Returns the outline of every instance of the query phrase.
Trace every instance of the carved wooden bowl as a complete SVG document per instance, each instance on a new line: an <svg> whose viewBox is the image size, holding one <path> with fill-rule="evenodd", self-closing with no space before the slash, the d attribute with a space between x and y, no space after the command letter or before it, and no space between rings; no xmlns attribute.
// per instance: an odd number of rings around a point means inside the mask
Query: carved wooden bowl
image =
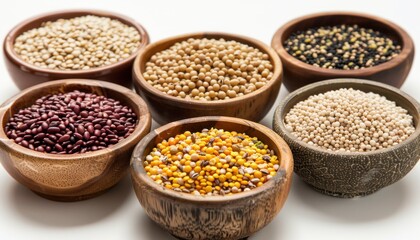
<svg viewBox="0 0 420 240"><path fill-rule="evenodd" d="M285 141L271 130L259 124L241 119L228 117L199 117L173 122L156 129L149 134L138 144L133 153L131 164L131 172L133 184L136 194L145 212L152 220L177 237L183 239L240 239L251 235L267 225L279 212L287 198L291 183L293 170L293 161L291 152ZM143 167L143 161L147 155L157 143L172 136L188 131L201 131L204 127L209 129L213 127L231 131L244 132L250 136L254 136L269 146L280 158L280 167L277 174L270 180L261 186L246 192L222 196L198 196L186 193L170 190L154 182L146 173Z"/></svg>
<svg viewBox="0 0 420 240"><path fill-rule="evenodd" d="M139 96L129 89L111 83L87 79L70 79L66 80L53 81L28 88L5 102L0 108L0 160L7 172L20 183L36 193L46 198L59 201L75 201L90 198L100 194L116 184L127 172L132 151L137 143L150 131L151 117L146 104ZM113 98L130 107L138 115L138 123L133 133L116 144L104 149L85 153L67 154L52 154L39 152L20 146L6 136L4 128L10 117L20 109L30 106L40 97L50 94L68 92L74 90L89 92Z"/></svg>
<svg viewBox="0 0 420 240"><path fill-rule="evenodd" d="M420 157L420 106L417 101L405 93L394 87L388 85L367 80L351 79L334 79L311 84L294 91L282 101L275 111L273 123L274 131L284 138L292 150L295 162L294 171L307 183L315 189L325 194L345 198L368 195L401 179L416 165ZM341 88L352 88L385 96L388 100L395 101L397 105L407 109L414 119L415 131L408 139L397 145L384 149L360 153L345 153L328 151L316 146L312 146L299 140L285 128L284 117L295 104L306 99L310 96Z"/></svg>
<svg viewBox="0 0 420 240"><path fill-rule="evenodd" d="M257 40L248 37L224 33L203 32L199 33L185 34L161 40L150 45L140 52L135 61L133 68L133 78L135 89L145 100L148 104L151 110L153 119L162 124L182 119L203 116L226 116L237 117L255 121L259 121L268 113L275 101L279 91L282 79L282 65L276 52L271 48L265 44ZM168 48L177 42L183 41L190 38L212 38L230 40L234 40L257 48L263 52L268 54L273 66L273 78L263 87L249 94L231 99L212 101L200 101L183 99L167 95L155 88L144 79L143 74L145 69L145 65L154 53L164 50Z"/></svg>
<svg viewBox="0 0 420 240"><path fill-rule="evenodd" d="M323 80L337 78L356 78L367 79L388 84L398 88L401 87L409 73L413 62L414 54L414 45L413 41L407 32L397 25L383 18L365 14L349 12L326 12L307 15L293 20L280 27L273 37L271 45L276 50L280 57L284 66L284 79L283 83L289 91L293 91L305 85ZM339 25L340 24L357 24L362 27L372 28L385 34L392 39L398 41L402 47L402 52L390 61L369 68L354 70L328 69L313 66L297 59L288 53L283 46L286 39L293 33L300 30L305 30L309 28L323 26Z"/></svg>
<svg viewBox="0 0 420 240"><path fill-rule="evenodd" d="M149 43L149 37L145 29L133 19L116 13L96 10L67 10L61 11L51 12L30 18L20 23L11 30L4 39L3 48L6 66L11 77L19 89L24 89L34 85L53 80L73 78L88 79L96 79L115 83L127 87L132 88L132 66L135 58L139 51ZM40 68L33 65L22 60L18 54L14 51L13 46L16 38L24 32L34 28L40 27L43 22L50 21L54 21L61 18L67 19L86 15L94 15L118 20L137 29L141 37L141 41L137 51L128 58L113 64L87 70L56 70Z"/></svg>

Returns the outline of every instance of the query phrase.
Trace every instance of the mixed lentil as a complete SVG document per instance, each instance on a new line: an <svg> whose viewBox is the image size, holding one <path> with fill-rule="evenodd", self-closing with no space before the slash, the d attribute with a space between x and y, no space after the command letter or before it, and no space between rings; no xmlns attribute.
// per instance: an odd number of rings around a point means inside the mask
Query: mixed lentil
<svg viewBox="0 0 420 240"><path fill-rule="evenodd" d="M59 70L84 70L109 65L125 59L137 51L141 38L139 32L133 27L127 25L117 20L106 17L88 15L67 19L60 19L43 23L41 27L32 29L23 33L16 38L14 45L15 52L25 61L38 67Z"/></svg>
<svg viewBox="0 0 420 240"><path fill-rule="evenodd" d="M158 144L146 157L144 163L144 167L148 175L157 183L167 188L180 192L190 193L196 195L221 195L232 194L247 191L260 186L272 178L276 174L279 167L279 160L273 151L255 137L251 137L242 133L213 128L209 130L204 128L201 132L192 133L188 131L165 140Z"/></svg>
<svg viewBox="0 0 420 240"><path fill-rule="evenodd" d="M167 49L153 55L147 63L143 75L146 81L160 91L168 95L176 97L194 100L202 100L206 101L230 99L248 94L262 87L270 81L273 75L273 67L268 54L262 52L257 48L232 40L228 41L224 39L206 39L208 38L196 39L191 38L175 44Z"/></svg>
<svg viewBox="0 0 420 240"><path fill-rule="evenodd" d="M137 116L130 108L113 99L91 93L77 91L62 93L40 97L32 106L20 110L11 117L5 127L5 131L8 137L21 146L40 152L66 154L81 153L103 149L118 142L127 137L133 132L137 122Z"/></svg>
<svg viewBox="0 0 420 240"><path fill-rule="evenodd" d="M311 96L307 99L298 103L289 111L285 117L286 128L300 140L309 144L333 151L360 152L364 152L387 148L399 144L409 137L415 130L413 123L413 117L409 115L407 110L398 106L393 102L378 94L370 92L368 93L350 88L343 88L338 90L330 91L316 95Z"/></svg>
<svg viewBox="0 0 420 240"><path fill-rule="evenodd" d="M384 34L375 30L361 27L357 25L343 25L334 26L324 26L315 28L311 28L305 31L299 31L294 33L284 42L284 46L287 52L296 58L306 63L319 67L330 69L360 69L374 66L389 61L401 52L401 47L398 42L388 37Z"/></svg>

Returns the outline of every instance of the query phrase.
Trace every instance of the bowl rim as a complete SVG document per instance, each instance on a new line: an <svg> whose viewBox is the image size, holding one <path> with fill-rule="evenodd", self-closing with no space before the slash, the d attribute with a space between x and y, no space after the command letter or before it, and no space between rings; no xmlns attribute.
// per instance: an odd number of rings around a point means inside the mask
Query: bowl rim
<svg viewBox="0 0 420 240"><path fill-rule="evenodd" d="M356 75L365 76L374 73L380 72L389 69L391 69L403 63L414 49L414 42L408 33L402 28L396 24L384 18L373 15L358 12L344 11L329 11L325 12L321 12L305 15L294 19L281 26L274 34L270 45L274 48L281 58L281 60L289 65L293 65L299 68L303 71L307 71L310 74L339 75L346 77L353 77ZM365 18L371 21L377 22L395 31L401 40L402 51L397 56L386 62L370 67L362 69L351 69L347 70L341 69L328 69L317 67L302 61L289 54L285 49L282 41L281 40L286 31L297 24L303 21L312 20L323 17L327 17L328 16L347 16L355 18Z"/></svg>
<svg viewBox="0 0 420 240"><path fill-rule="evenodd" d="M225 203L245 198L256 196L273 187L274 187L274 182L284 180L283 184L287 184L287 180L291 183L293 172L293 157L290 148L283 138L267 127L255 122L243 119L223 116L205 116L179 120L162 126L152 131L147 135L138 143L133 152L130 164L131 174L133 181L137 178L141 178L148 186L158 192L158 194L163 195L170 198L189 202L193 202L203 204L210 204ZM280 159L281 160L279 169L285 169L285 171L278 171L276 175L264 184L249 191L237 193L230 195L220 196L194 195L190 193L178 192L166 188L154 182L146 173L143 166L141 156L149 143L162 132L186 124L204 122L216 122L220 121L243 125L257 130L261 132L273 141L281 154Z"/></svg>
<svg viewBox="0 0 420 240"><path fill-rule="evenodd" d="M69 78L74 78L80 75L89 74L98 74L101 72L109 72L112 68L122 66L134 61L135 58L141 49L145 47L150 41L150 39L146 29L135 20L127 16L114 12L95 9L73 9L69 10L62 10L46 12L26 19L14 26L7 34L3 42L3 46L4 54L14 63L21 66L21 69L38 73L43 75L48 74L63 75ZM133 27L138 31L141 38L138 49L127 58L105 66L97 67L85 70L80 69L78 70L58 70L38 67L23 60L14 50L14 42L17 37L23 33L18 34L18 32L29 24L35 21L41 21L44 19L52 17L56 19L56 20L61 19L63 14L67 15L70 14L75 16L64 17L65 19L88 15L92 15L102 17L107 17L119 21L128 26Z"/></svg>
<svg viewBox="0 0 420 240"><path fill-rule="evenodd" d="M283 67L280 58L274 49L264 43L263 42L253 38L241 35L222 32L215 32L207 31L205 32L197 32L182 34L162 39L147 46L140 51L133 65L133 78L134 82L140 85L141 89L154 97L163 99L170 104L176 104L187 105L191 108L210 107L225 107L229 105L235 105L246 99L250 99L271 88L277 81L282 81ZM209 38L230 40L234 40L257 48L262 52L268 54L271 60L273 67L273 77L266 85L248 94L241 96L225 100L204 101L194 100L187 100L185 99L167 95L157 89L150 84L146 82L140 69L140 66L145 64L150 59L145 59L145 56L151 53L154 54L158 51L154 51L154 49L161 45L171 42L177 42L186 40L189 38L197 38L195 39Z"/></svg>
<svg viewBox="0 0 420 240"><path fill-rule="evenodd" d="M22 146L16 143L12 139L8 138L2 125L0 128L0 144L3 145L7 152L12 151L20 153L26 156L32 157L36 159L45 159L53 161L61 161L65 160L74 161L82 161L87 159L109 154L110 152L117 151L122 148L126 147L133 143L133 141L147 131L151 123L151 116L147 105L141 97L129 89L113 83L98 80L84 79L61 79L35 85L24 90L5 101L0 107L0 122L2 122L6 113L14 103L17 100L23 96L32 93L34 90L48 87L52 87L56 89L68 85L82 85L94 87L104 88L108 91L118 92L128 100L134 103L140 115L138 116L138 121L134 130L128 137L121 140L116 144L109 146L104 149L82 153L66 154L57 154L42 152L38 152Z"/></svg>
<svg viewBox="0 0 420 240"><path fill-rule="evenodd" d="M282 132L282 133L294 143L313 152L318 152L336 157L341 156L351 157L352 156L359 156L372 157L373 155L390 153L403 146L408 144L416 139L420 136L420 104L411 96L399 89L386 84L364 79L350 78L334 78L313 83L300 88L291 93L276 107L273 118L273 126L275 121ZM287 130L282 115L285 114L284 110L291 100L305 93L310 90L314 90L327 85L331 86L349 83L360 85L358 86L369 85L377 88L384 89L402 97L417 109L418 122L414 132L409 137L399 144L387 148L363 152L351 152L329 151L317 146L314 146L299 140ZM348 86L351 88L358 89L356 86ZM325 92L324 90L313 94L317 94ZM398 107L400 105L395 101L387 98L388 100L396 102ZM337 90L335 88L325 91ZM377 94L382 95L374 91L370 91ZM360 90L366 92L368 91L362 90Z"/></svg>

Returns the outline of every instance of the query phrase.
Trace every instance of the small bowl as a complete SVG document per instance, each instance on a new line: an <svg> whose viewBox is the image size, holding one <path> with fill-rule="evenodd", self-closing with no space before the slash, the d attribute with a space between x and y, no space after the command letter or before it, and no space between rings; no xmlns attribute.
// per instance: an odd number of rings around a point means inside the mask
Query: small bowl
<svg viewBox="0 0 420 240"><path fill-rule="evenodd" d="M273 126L275 131L284 138L292 150L295 162L294 170L302 179L316 190L328 195L346 198L368 195L401 179L416 165L420 157L420 105L416 100L400 90L388 85L367 80L353 79L334 79L311 84L294 91L283 100L277 108L274 114ZM416 130L408 139L397 145L384 149L367 152L347 153L327 151L319 147L313 146L299 140L286 129L284 121L285 116L295 104L306 99L310 96L341 88L352 88L367 92L372 92L384 96L389 100L395 101L397 105L406 109L413 117Z"/></svg>
<svg viewBox="0 0 420 240"><path fill-rule="evenodd" d="M271 130L266 127L256 123L241 119L228 117L199 117L173 122L156 129L149 134L138 144L133 152L131 163L131 173L134 189L139 200L147 215L155 222L175 236L181 239L239 239L247 237L258 231L270 222L277 214L284 204L288 195L291 183L293 170L293 160L291 152L285 141ZM280 160L280 167L277 174L270 180L261 186L246 192L222 196L199 196L170 190L154 182L146 173L143 166L144 159L156 144L163 140L188 130L192 132L212 127L232 131L243 132L251 136L257 137L278 155Z"/></svg>
<svg viewBox="0 0 420 240"><path fill-rule="evenodd" d="M36 193L48 199L60 201L75 201L90 198L100 194L116 184L127 172L132 151L137 143L150 131L151 123L151 117L146 104L139 96L129 89L111 83L87 79L70 79L50 82L34 86L25 90L8 100L0 106L0 160L7 172L20 183ZM47 95L68 92L74 90L89 92L113 98L132 108L138 117L138 123L133 133L127 138L114 145L102 150L73 154L52 154L39 152L20 146L6 136L4 128L10 117L20 109L31 106L37 98Z"/></svg>
<svg viewBox="0 0 420 240"><path fill-rule="evenodd" d="M150 107L153 119L161 124L187 118L203 116L228 116L242 118L258 122L268 113L275 101L279 91L282 79L282 65L278 56L275 51L263 43L257 40L248 37L225 33L209 32L203 32L201 33L194 33L176 36L158 41L148 46L140 52L135 61L133 69L134 86L136 90L146 101ZM231 99L226 100L206 101L187 100L167 95L155 88L144 79L143 74L147 61L157 52L164 50L168 48L177 42L183 41L191 38L212 38L230 40L234 40L257 48L263 52L268 54L273 65L273 78L263 87L249 94Z"/></svg>
<svg viewBox="0 0 420 240"><path fill-rule="evenodd" d="M112 82L132 89L132 65L137 54L143 48L149 43L149 37L145 29L133 19L116 13L96 10L66 10L62 11L51 12L30 18L20 23L11 30L4 39L3 49L6 66L11 77L19 89L24 89L34 85L53 80L74 78L87 79L95 79ZM67 19L86 15L92 15L111 18L133 27L138 30L141 37L141 41L138 50L128 58L113 64L106 66L99 67L86 70L56 70L40 68L23 60L14 50L13 46L16 38L24 32L34 28L40 27L43 22L50 21L54 21L62 18Z"/></svg>
<svg viewBox="0 0 420 240"><path fill-rule="evenodd" d="M406 31L397 25L389 21L382 18L365 14L348 12L323 12L304 16L293 20L287 23L277 30L273 37L271 45L278 53L284 65L284 84L289 91L293 91L305 85L323 80L337 78L356 78L367 79L388 84L398 88L401 87L409 73L413 62L414 54L414 45L413 41ZM326 69L308 64L295 58L286 51L283 44L291 34L297 31L315 27L336 25L340 24L357 24L360 26L377 30L389 36L391 39L396 40L401 44L402 50L400 54L389 61L369 68L353 70Z"/></svg>

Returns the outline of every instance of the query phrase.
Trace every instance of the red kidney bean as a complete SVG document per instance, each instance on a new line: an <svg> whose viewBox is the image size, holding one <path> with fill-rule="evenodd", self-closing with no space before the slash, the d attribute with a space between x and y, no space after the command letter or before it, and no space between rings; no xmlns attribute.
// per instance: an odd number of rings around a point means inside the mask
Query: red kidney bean
<svg viewBox="0 0 420 240"><path fill-rule="evenodd" d="M5 131L8 137L12 139L18 144L36 151L58 154L64 154L81 153L103 149L127 137L133 132L137 122L137 116L129 107L121 105L119 101L94 94L77 91L45 96L35 100L35 104L30 107L20 110L10 118L5 127Z"/></svg>

